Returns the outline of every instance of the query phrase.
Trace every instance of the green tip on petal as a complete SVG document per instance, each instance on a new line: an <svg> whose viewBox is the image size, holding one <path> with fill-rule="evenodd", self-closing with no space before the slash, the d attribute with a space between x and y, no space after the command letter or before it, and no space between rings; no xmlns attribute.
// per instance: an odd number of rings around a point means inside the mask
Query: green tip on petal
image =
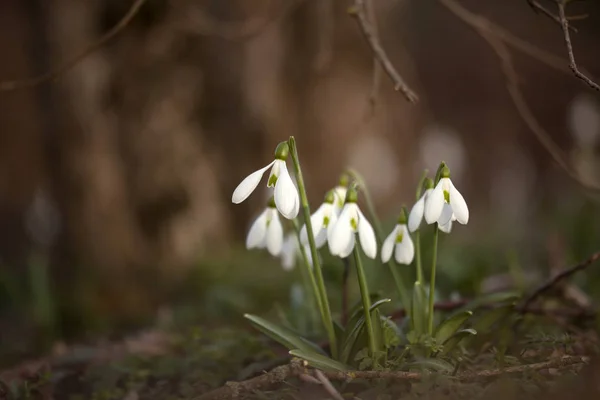
<svg viewBox="0 0 600 400"><path fill-rule="evenodd" d="M279 143L275 150L275 158L281 160L287 160L287 158L289 154L289 146L287 141Z"/></svg>
<svg viewBox="0 0 600 400"><path fill-rule="evenodd" d="M450 169L446 166L445 165L442 169L440 174L440 178L450 178Z"/></svg>
<svg viewBox="0 0 600 400"><path fill-rule="evenodd" d="M355 186L351 186L347 191L346 196L345 203L357 203L358 194Z"/></svg>
<svg viewBox="0 0 600 400"><path fill-rule="evenodd" d="M407 213L406 208L407 207L403 206L398 217L397 222L400 225L406 225L407 223Z"/></svg>
<svg viewBox="0 0 600 400"><path fill-rule="evenodd" d="M347 187L348 186L350 177L349 176L347 173L343 173L340 177L339 182L339 186Z"/></svg>
<svg viewBox="0 0 600 400"><path fill-rule="evenodd" d="M335 198L335 194L333 190L331 190L327 192L325 196L324 202L330 204L334 204Z"/></svg>
<svg viewBox="0 0 600 400"><path fill-rule="evenodd" d="M268 207L272 208L276 208L275 199L274 201L274 196L271 196L268 201Z"/></svg>
<svg viewBox="0 0 600 400"><path fill-rule="evenodd" d="M424 182L424 186L425 190L430 189L432 189L434 187L434 183L432 179L430 178L426 178Z"/></svg>

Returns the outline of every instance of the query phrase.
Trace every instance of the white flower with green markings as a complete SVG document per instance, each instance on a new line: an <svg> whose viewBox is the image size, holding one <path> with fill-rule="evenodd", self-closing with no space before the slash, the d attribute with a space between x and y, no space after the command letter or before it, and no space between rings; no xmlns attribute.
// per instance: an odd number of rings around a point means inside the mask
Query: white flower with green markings
<svg viewBox="0 0 600 400"><path fill-rule="evenodd" d="M385 240L382 246L381 255L383 263L389 262L393 253L396 261L400 264L408 265L412 263L415 253L414 245L409 233L407 225L406 211L403 209L399 217L396 225L392 231Z"/></svg>
<svg viewBox="0 0 600 400"><path fill-rule="evenodd" d="M281 254L283 243L283 228L272 196L267 207L256 219L253 223L246 238L246 245L247 249L267 249L271 255L276 256Z"/></svg>
<svg viewBox="0 0 600 400"><path fill-rule="evenodd" d="M445 165L441 172L441 177L437 185L428 196L425 206L424 214L426 222L430 224L437 222L440 229L445 232L450 231L452 222L455 220L464 225L468 223L469 217L469 209L462 195L455 187L450 178L450 170Z"/></svg>
<svg viewBox="0 0 600 400"><path fill-rule="evenodd" d="M312 229L315 240L315 244L317 248L321 248L326 243L328 236L328 232L333 228L338 217L335 204L336 200L336 196L333 189L326 194L324 202L321 205L311 216L311 221ZM309 243L306 225L304 225L301 230L300 235L301 241L303 245L308 245Z"/></svg>
<svg viewBox="0 0 600 400"><path fill-rule="evenodd" d="M332 229L329 230L327 239L330 251L332 255L344 258L348 257L352 252L356 243L356 234L358 233L360 244L365 254L371 259L375 259L377 254L377 244L375 234L371 225L360 209L357 204L357 194L356 189L350 188L347 192L344 206L340 215Z"/></svg>
<svg viewBox="0 0 600 400"><path fill-rule="evenodd" d="M409 214L408 221L408 228L410 232L415 232L421 225L424 214L425 206L430 195L433 190L433 181L427 177L424 182L425 191L414 205L411 210Z"/></svg>
<svg viewBox="0 0 600 400"><path fill-rule="evenodd" d="M298 215L300 203L298 191L292 180L287 168L286 162L289 152L289 147L287 142L282 142L277 147L275 151L275 160L270 163L266 166L254 172L245 178L236 188L232 196L232 202L238 204L247 199L257 187L266 171L271 168L269 178L267 183L267 187L274 187L274 197L277 210L287 219L293 219Z"/></svg>

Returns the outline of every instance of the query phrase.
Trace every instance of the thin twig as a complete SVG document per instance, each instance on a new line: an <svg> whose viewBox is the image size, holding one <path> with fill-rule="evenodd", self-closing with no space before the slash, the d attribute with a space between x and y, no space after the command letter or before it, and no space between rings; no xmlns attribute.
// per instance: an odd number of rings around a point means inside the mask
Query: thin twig
<svg viewBox="0 0 600 400"><path fill-rule="evenodd" d="M359 26L375 57L394 84L394 89L401 92L409 102L414 103L418 102L418 96L404 81L391 62L385 51L381 45L374 29L367 17L365 9L365 0L354 0L354 6L348 11L357 21Z"/></svg>
<svg viewBox="0 0 600 400"><path fill-rule="evenodd" d="M339 393L339 392L332 384L325 374L321 371L317 369L314 372L316 377L321 383L328 394L332 396L334 400L344 400L343 396Z"/></svg>
<svg viewBox="0 0 600 400"><path fill-rule="evenodd" d="M371 110L371 115L373 115L376 104L377 99L379 92L381 81L381 77L382 69L380 64L375 57L373 60L372 83L371 91L369 97L369 102ZM374 5L373 0L366 0L366 6L367 16L371 22L373 29L373 33L376 40L379 40L379 30L378 25L377 18Z"/></svg>
<svg viewBox="0 0 600 400"><path fill-rule="evenodd" d="M564 40L566 45L569 59L569 66L575 76L580 79L584 81L587 85L596 90L600 92L600 86L580 71L576 63L570 36L569 27L570 26L566 16L565 9L565 0L557 2L558 12L559 10L559 16L564 36Z"/></svg>
<svg viewBox="0 0 600 400"><path fill-rule="evenodd" d="M508 42L505 33L499 33L488 20L469 11L453 0L439 0L439 2L460 19L475 30L481 37L485 39L501 60L501 64L506 80L507 89L520 116L540 143L559 166L575 181L583 187L591 191L600 191L600 187L584 180L571 165L568 158L561 148L557 145L536 118L526 101L524 96L519 87L518 76L510 53L505 42Z"/></svg>
<svg viewBox="0 0 600 400"><path fill-rule="evenodd" d="M561 25L561 23L560 18L538 2L539 1L533 0L527 0L528 4L532 7L533 10L537 12L539 11L558 24ZM576 33L578 32L576 28L569 25L569 29Z"/></svg>
<svg viewBox="0 0 600 400"><path fill-rule="evenodd" d="M596 252L582 262L564 270L540 286L526 298L519 310L524 313L535 300L561 282L579 271L583 270L596 261L600 259L600 252Z"/></svg>
<svg viewBox="0 0 600 400"><path fill-rule="evenodd" d="M278 367L260 376L241 382L229 382L224 386L194 398L194 400L218 400L243 398L245 393L262 390L292 378L307 374L308 370L306 362L294 359L287 365ZM563 368L579 364L587 364L589 361L588 357L576 356L565 356L558 358L553 358L544 362L509 367L502 369L481 370L473 372L464 372L451 377L458 381L475 381L481 379L498 377L507 374L524 373L553 368ZM419 381L426 378L430 375L417 372L395 371L321 371L321 375L332 381L349 381L357 379L369 380L382 379L400 381Z"/></svg>
<svg viewBox="0 0 600 400"><path fill-rule="evenodd" d="M70 70L77 65L83 60L103 46L125 29L137 14L146 0L135 0L129 10L118 23L105 34L97 40L87 46L80 52L65 62L54 69L36 77L20 80L4 81L0 83L0 91L10 91L23 88L30 88L56 79L64 73Z"/></svg>

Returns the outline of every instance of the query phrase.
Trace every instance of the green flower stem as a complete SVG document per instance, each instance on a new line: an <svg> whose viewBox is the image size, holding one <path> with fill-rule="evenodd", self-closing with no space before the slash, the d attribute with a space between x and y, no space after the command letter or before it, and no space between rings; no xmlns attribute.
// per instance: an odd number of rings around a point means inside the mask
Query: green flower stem
<svg viewBox="0 0 600 400"><path fill-rule="evenodd" d="M319 258L315 242L312 226L310 208L304 183L296 145L295 139L292 135L288 141L290 152L295 170L295 173L299 191L301 204L303 209L303 216L307 230L307 234L309 242L319 296L321 300L322 308L321 314L324 326L328 334L332 357L338 359L338 351L337 342L329 303Z"/></svg>
<svg viewBox="0 0 600 400"><path fill-rule="evenodd" d="M369 190L361 176L355 170L349 169L348 172L357 182L360 189L364 196L365 202L371 221L374 226L375 233L378 243L383 243L384 239L385 239L383 230L375 209ZM398 291L402 306L409 310L411 303L409 293L403 279L402 275L400 274L399 267L396 263L393 256L388 263L387 263L391 272Z"/></svg>
<svg viewBox="0 0 600 400"><path fill-rule="evenodd" d="M420 236L420 231L418 228L415 233L415 243L416 259L417 281L423 285L423 272L421 255ZM428 171L429 170L425 169L419 182L416 192L416 201L418 201L421 197L423 186L425 181L427 177Z"/></svg>
<svg viewBox="0 0 600 400"><path fill-rule="evenodd" d="M433 326L435 291L436 272L437 258L437 253L439 230L438 225L439 224L435 223L433 235L433 249L432 262L429 295L428 324L428 331L430 335L433 335Z"/></svg>
<svg viewBox="0 0 600 400"><path fill-rule="evenodd" d="M420 233L418 229L415 233L415 245L416 259L417 281L421 284L423 284L423 273L421 257L420 235Z"/></svg>
<svg viewBox="0 0 600 400"><path fill-rule="evenodd" d="M359 285L365 316L365 321L367 329L369 350L371 356L375 355L377 351L374 331L370 313L371 304L368 286L360 255L359 244L356 242L353 252Z"/></svg>
<svg viewBox="0 0 600 400"><path fill-rule="evenodd" d="M306 292L309 296L309 308L311 315L311 326L316 319L315 311L315 303L322 317L323 314L323 305L319 293L317 283L307 256L305 248L300 239L300 225L297 219L293 219L293 223L304 267L305 268L300 268L302 280Z"/></svg>

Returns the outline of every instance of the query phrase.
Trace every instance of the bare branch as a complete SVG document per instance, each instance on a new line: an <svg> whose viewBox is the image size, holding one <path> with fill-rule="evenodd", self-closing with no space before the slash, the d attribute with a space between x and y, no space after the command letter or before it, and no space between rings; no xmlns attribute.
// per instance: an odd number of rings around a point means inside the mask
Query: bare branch
<svg viewBox="0 0 600 400"><path fill-rule="evenodd" d="M374 112L374 110L379 92L381 81L381 76L382 70L380 64L375 57L373 60L372 85L371 92L369 98L369 102L371 107L371 111ZM366 6L367 16L370 20L372 24L373 30L374 35L376 40L379 40L379 32L377 20L377 17L375 13L375 8L373 4L373 0L366 0Z"/></svg>
<svg viewBox="0 0 600 400"><path fill-rule="evenodd" d="M600 259L600 252L596 252L588 258L580 263L573 266L562 271L539 287L525 300L520 308L521 311L526 311L535 300L545 293L553 288L564 280L576 273L587 268L587 267Z"/></svg>
<svg viewBox="0 0 600 400"><path fill-rule="evenodd" d="M386 52L381 45L374 29L367 17L365 9L365 0L355 0L353 6L349 11L350 14L355 17L364 36L374 54L374 57L378 60L382 67L394 84L394 89L397 91L401 91L407 100L412 103L415 103L419 100L417 94L406 84L389 59Z"/></svg>
<svg viewBox="0 0 600 400"><path fill-rule="evenodd" d="M507 89L520 116L541 144L560 167L576 182L588 190L596 192L600 191L600 187L592 183L584 181L571 165L567 156L563 151L553 140L536 118L526 101L518 83L519 79L510 53L505 43L515 44L507 40L506 32L496 30L491 22L480 16L469 11L453 0L439 0L439 2L460 19L478 32L480 36L486 40L500 59L503 72L506 78Z"/></svg>
<svg viewBox="0 0 600 400"><path fill-rule="evenodd" d="M70 70L87 57L99 49L125 29L137 14L140 8L142 7L146 0L135 0L129 10L118 23L105 34L96 41L90 44L79 53L56 68L36 77L22 80L16 80L0 82L0 91L10 91L25 88L30 88L56 79L64 73Z"/></svg>
<svg viewBox="0 0 600 400"><path fill-rule="evenodd" d="M229 382L224 386L194 398L194 400L216 400L236 398L244 398L244 393L264 389L292 378L307 374L308 369L306 362L294 359L287 365L278 367L260 376L241 382ZM481 379L498 377L507 374L525 373L553 368L564 368L580 364L585 364L589 363L589 358L580 356L564 356L551 359L547 361L538 363L515 366L501 369L483 370L472 372L465 372L452 377L459 381L475 381ZM411 381L419 381L430 375L416 372L394 371L348 371L344 372L326 371L321 371L321 375L329 380L340 381L348 381L358 379L363 379L367 380L380 379Z"/></svg>
<svg viewBox="0 0 600 400"><path fill-rule="evenodd" d="M562 2L557 2L558 11L561 24L564 35L564 39L567 49L569 60L569 66L575 76L580 79L584 81L587 85L596 90L600 92L600 86L580 71L576 63L572 46L569 29L569 23L566 16L565 9L565 1L560 1Z"/></svg>
<svg viewBox="0 0 600 400"><path fill-rule="evenodd" d="M537 0L527 0L529 5L537 12L541 12L549 18L554 21L558 24L561 25L561 23L560 18L538 2ZM576 28L569 25L569 29L576 33L578 32Z"/></svg>

